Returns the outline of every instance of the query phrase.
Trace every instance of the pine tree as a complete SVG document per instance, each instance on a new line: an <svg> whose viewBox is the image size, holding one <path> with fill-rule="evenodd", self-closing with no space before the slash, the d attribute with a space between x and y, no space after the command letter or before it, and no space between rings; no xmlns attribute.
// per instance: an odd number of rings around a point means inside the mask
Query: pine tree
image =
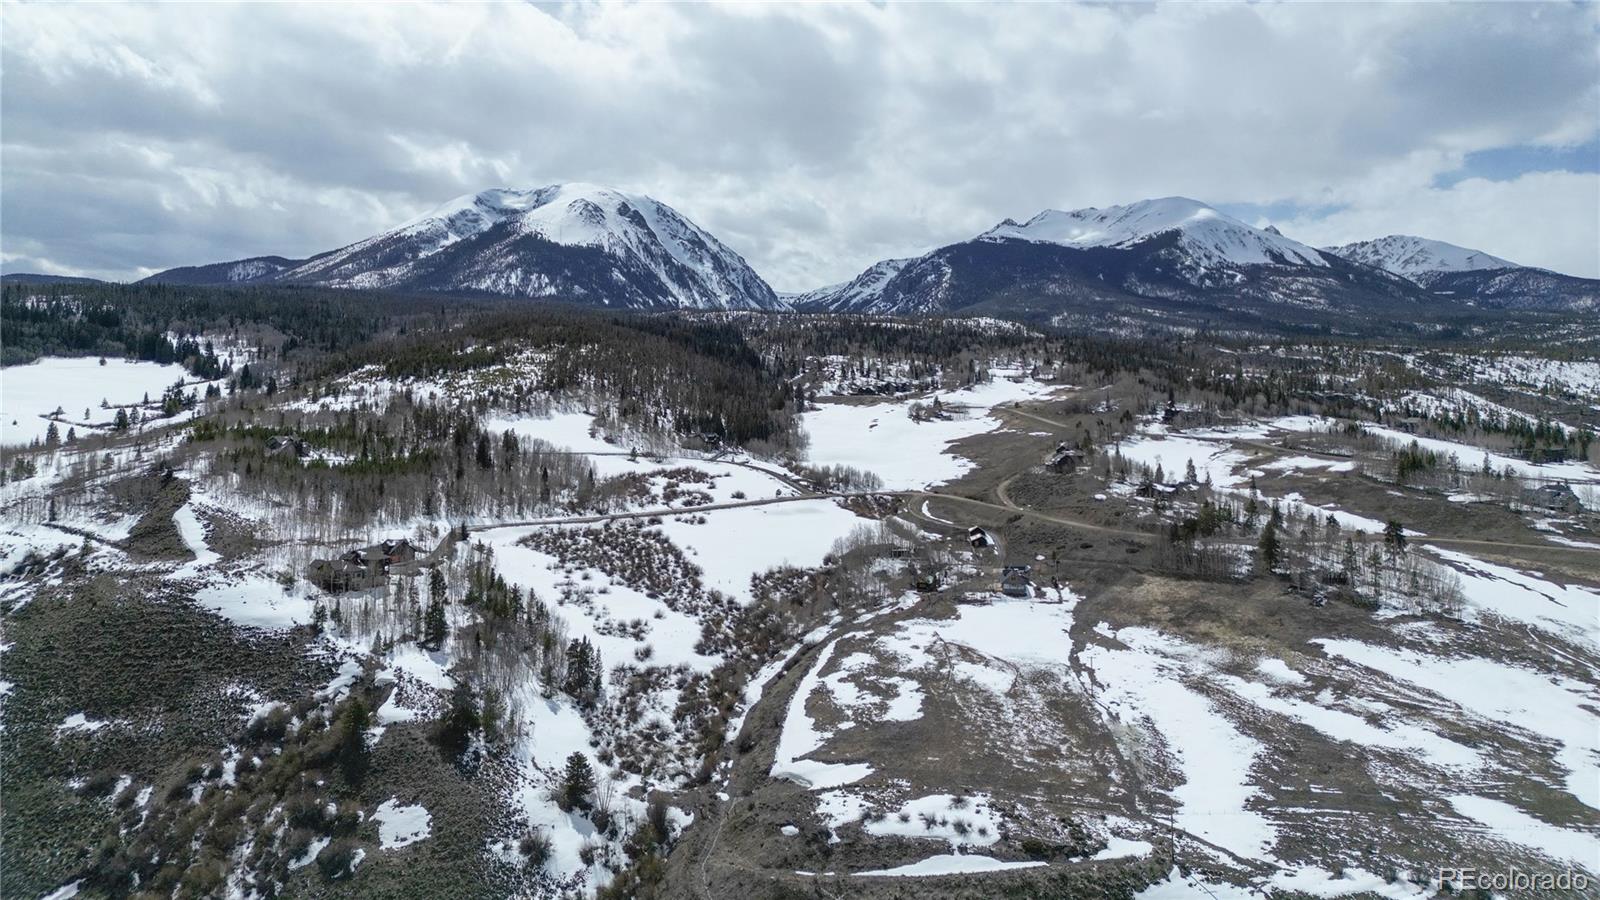
<svg viewBox="0 0 1600 900"><path fill-rule="evenodd" d="M560 802L564 809L588 809L590 805L589 795L593 792L595 785L594 773L589 762L581 752L573 752L567 759L560 789Z"/></svg>
<svg viewBox="0 0 1600 900"><path fill-rule="evenodd" d="M1398 520L1390 519L1387 523L1384 530L1386 544L1396 553L1404 552L1406 545L1406 538L1403 527Z"/></svg>
<svg viewBox="0 0 1600 900"><path fill-rule="evenodd" d="M446 590L447 586L442 572L438 567L430 571L429 582L429 603L424 618L422 643L435 649L441 647L448 632L448 624L445 610Z"/></svg>
<svg viewBox="0 0 1600 900"><path fill-rule="evenodd" d="M584 707L591 706L600 694L603 682L603 667L598 650L587 638L581 638L567 645L565 656L565 677L562 683L562 690Z"/></svg>
<svg viewBox="0 0 1600 900"><path fill-rule="evenodd" d="M366 733L370 725L370 714L366 705L360 697L354 697L348 703L341 718L341 729L338 754L340 764L347 781L358 784L367 769L368 755Z"/></svg>
<svg viewBox="0 0 1600 900"><path fill-rule="evenodd" d="M434 649L439 649L442 645L448 630L446 614L443 602L439 596L435 595L430 599L424 619L424 632L423 643Z"/></svg>
<svg viewBox="0 0 1600 900"><path fill-rule="evenodd" d="M476 443L475 458L479 469L488 470L493 469L493 460L491 446L487 433L480 432Z"/></svg>
<svg viewBox="0 0 1600 900"><path fill-rule="evenodd" d="M449 710L436 728L434 738L448 754L458 755L468 747L472 736L481 726L478 697L473 685L465 678L460 678L452 691Z"/></svg>
<svg viewBox="0 0 1600 900"><path fill-rule="evenodd" d="M512 430L508 429L502 433L501 450L502 467L508 470L512 469L519 452L519 446L516 436Z"/></svg>
<svg viewBox="0 0 1600 900"><path fill-rule="evenodd" d="M1275 570L1278 564L1281 550L1275 521L1269 520L1262 532L1258 548L1264 568L1269 573Z"/></svg>

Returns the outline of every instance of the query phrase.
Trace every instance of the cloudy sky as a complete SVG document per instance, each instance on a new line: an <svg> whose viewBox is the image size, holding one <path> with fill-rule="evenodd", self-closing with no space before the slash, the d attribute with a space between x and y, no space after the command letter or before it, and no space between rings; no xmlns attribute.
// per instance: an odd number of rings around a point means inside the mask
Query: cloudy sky
<svg viewBox="0 0 1600 900"><path fill-rule="evenodd" d="M1113 205L1153 196L1188 195L1317 245L1403 232L1429 236L1573 274L1600 277L1600 8L1590 4L1199 4L1164 6L924 5L175 5L5 4L0 9L0 252L4 269L131 278L167 267L265 254L303 256L365 238L464 192L582 180L649 194L674 206L745 256L780 291L844 280L879 258L916 254L1041 209Z"/></svg>

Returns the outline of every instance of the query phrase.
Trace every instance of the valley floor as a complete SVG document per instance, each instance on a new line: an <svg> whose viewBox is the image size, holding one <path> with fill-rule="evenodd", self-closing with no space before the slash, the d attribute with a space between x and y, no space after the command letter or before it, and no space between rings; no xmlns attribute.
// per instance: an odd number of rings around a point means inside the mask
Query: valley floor
<svg viewBox="0 0 1600 900"><path fill-rule="evenodd" d="M1172 403L1152 408L999 359L987 381L887 397L821 396L800 418L809 438L804 460L663 443L614 426L592 405L494 413L488 468L537 452L544 473L470 511L422 505L351 528L310 498L252 490L223 452L200 451L180 426L32 453L35 473L0 486L0 648L5 814L0 894L63 898L153 891L188 896L328 896L997 897L1432 897L1451 872L1565 874L1568 887L1512 886L1511 896L1600 895L1600 470L1585 460L1542 465L1443 438L1418 437L1415 448L1462 462L1435 483L1390 478L1391 460L1415 435L1310 415L1213 416ZM278 396L255 415L338 417L452 384L398 384L367 374L321 396ZM328 584L312 561L404 538L376 580ZM1573 501L1557 510L1528 504L1544 484L1565 485ZM586 506L549 497L568 467Z"/></svg>

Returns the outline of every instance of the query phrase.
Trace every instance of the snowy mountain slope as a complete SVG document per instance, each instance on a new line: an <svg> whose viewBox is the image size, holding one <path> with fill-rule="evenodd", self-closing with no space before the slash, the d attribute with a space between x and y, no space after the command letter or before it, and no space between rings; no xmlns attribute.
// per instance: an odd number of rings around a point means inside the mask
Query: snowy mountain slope
<svg viewBox="0 0 1600 900"><path fill-rule="evenodd" d="M1204 265L1279 264L1326 266L1328 262L1318 250L1286 238L1275 230L1257 229L1195 200L1181 197L1167 197L1102 209L1090 208L1071 211L1046 210L1020 225L1009 219L979 236L978 240L1024 240L1052 243L1075 248L1098 247L1129 248L1164 234L1176 232L1182 253Z"/></svg>
<svg viewBox="0 0 1600 900"><path fill-rule="evenodd" d="M1390 235L1377 239L1324 248L1326 252L1413 279L1435 273L1494 269L1521 268L1517 264L1480 251L1444 242L1408 235Z"/></svg>
<svg viewBox="0 0 1600 900"><path fill-rule="evenodd" d="M1488 269L1454 272L1439 272L1427 277L1425 286L1437 295L1470 301L1480 306L1493 308L1580 311L1600 309L1600 280L1579 278L1533 267L1517 267L1505 269Z"/></svg>
<svg viewBox="0 0 1600 900"><path fill-rule="evenodd" d="M559 184L527 191L498 189L458 198L396 229L336 251L286 273L284 279L337 286L481 291L522 296L579 299L607 306L710 309L782 307L769 286L737 254L671 208L651 198L587 184Z"/></svg>
<svg viewBox="0 0 1600 900"><path fill-rule="evenodd" d="M1392 235L1382 238L1326 248L1325 252L1403 276L1439 296L1492 308L1581 311L1600 307L1600 280L1580 278L1533 267L1523 266L1483 252L1443 242L1408 235Z"/></svg>
<svg viewBox="0 0 1600 900"><path fill-rule="evenodd" d="M1114 308L1163 306L1192 314L1214 308L1226 313L1281 316L1286 309L1348 312L1356 309L1405 307L1432 299L1408 280L1322 252L1284 236L1275 229L1258 229L1192 199L1168 197L1103 209L1047 210L1020 224L1009 219L968 241L942 247L916 259L875 264L845 288L822 288L795 302L796 308L878 313L923 314L956 311L1037 318L1106 311Z"/></svg>
<svg viewBox="0 0 1600 900"><path fill-rule="evenodd" d="M495 189L457 198L392 230L252 279L346 288L481 292L526 297L552 298L622 308L775 309L785 305L739 255L667 205L653 199L593 185L572 183L527 190ZM198 267L216 282L231 280L214 267Z"/></svg>
<svg viewBox="0 0 1600 900"><path fill-rule="evenodd" d="M840 311L849 310L871 312L875 301L881 295L883 286L916 258L883 259L874 264L852 280L807 291L788 298L791 305L797 309L820 311Z"/></svg>

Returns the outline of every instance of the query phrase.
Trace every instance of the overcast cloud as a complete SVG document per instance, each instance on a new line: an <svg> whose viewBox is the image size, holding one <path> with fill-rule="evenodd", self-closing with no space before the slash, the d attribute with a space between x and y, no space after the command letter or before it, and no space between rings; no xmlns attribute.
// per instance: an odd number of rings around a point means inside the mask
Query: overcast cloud
<svg viewBox="0 0 1600 900"><path fill-rule="evenodd" d="M264 254L304 256L375 234L454 196L491 187L586 181L651 194L720 236L781 291L847 279L872 262L966 238L1003 218L1180 193L1275 223L1289 235L1317 245L1407 232L1463 244L1523 263L1600 277L1600 17L1594 4L1073 6L1019 5L758 6L92 5L6 3L0 10L3 74L0 120L0 249L5 269L133 278L162 268Z"/></svg>

